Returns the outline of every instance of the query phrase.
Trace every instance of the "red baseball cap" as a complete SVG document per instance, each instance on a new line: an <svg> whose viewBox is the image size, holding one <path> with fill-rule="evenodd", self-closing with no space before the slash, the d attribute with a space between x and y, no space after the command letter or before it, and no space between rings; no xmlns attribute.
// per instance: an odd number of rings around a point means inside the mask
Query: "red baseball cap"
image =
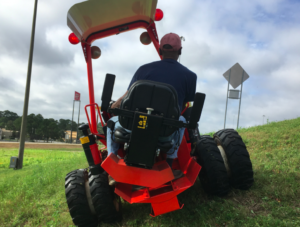
<svg viewBox="0 0 300 227"><path fill-rule="evenodd" d="M169 33L162 37L161 41L160 42L160 48L165 51L178 51L181 47L182 49L181 39L177 34L173 33ZM173 49L164 49L163 46L167 44L173 47L171 48Z"/></svg>

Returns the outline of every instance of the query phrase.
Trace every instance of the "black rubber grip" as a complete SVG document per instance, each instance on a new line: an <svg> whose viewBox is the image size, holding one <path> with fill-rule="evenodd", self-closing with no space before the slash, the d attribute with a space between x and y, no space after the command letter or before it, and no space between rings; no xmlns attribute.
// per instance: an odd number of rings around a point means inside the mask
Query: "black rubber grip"
<svg viewBox="0 0 300 227"><path fill-rule="evenodd" d="M90 147L90 145L92 145L96 143L95 137L91 134L87 137L89 138L89 142L84 144L82 144L82 146L84 150L87 160L89 164L89 166L91 166L95 165L94 161ZM83 138L82 136L81 138Z"/></svg>
<svg viewBox="0 0 300 227"><path fill-rule="evenodd" d="M90 134L88 133L89 125L87 124L83 124L79 126L78 129L82 131L84 136L88 136Z"/></svg>
<svg viewBox="0 0 300 227"><path fill-rule="evenodd" d="M102 102L101 107L101 111L107 111L108 107L111 100L114 86L115 78L116 76L112 74L106 74L105 82L104 83L102 95L101 100Z"/></svg>
<svg viewBox="0 0 300 227"><path fill-rule="evenodd" d="M196 93L195 95L194 102L191 113L190 117L189 126L190 129L195 129L197 126L197 124L200 119L204 103L206 95L202 93Z"/></svg>

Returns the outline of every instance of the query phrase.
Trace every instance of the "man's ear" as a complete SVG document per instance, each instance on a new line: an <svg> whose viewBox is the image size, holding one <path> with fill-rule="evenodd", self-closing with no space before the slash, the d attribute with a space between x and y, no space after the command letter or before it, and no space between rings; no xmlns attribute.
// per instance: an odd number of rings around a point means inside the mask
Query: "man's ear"
<svg viewBox="0 0 300 227"><path fill-rule="evenodd" d="M181 53L182 48L181 47L178 51L178 55L181 55L182 51Z"/></svg>
<svg viewBox="0 0 300 227"><path fill-rule="evenodd" d="M163 54L161 48L159 48L159 53L162 57Z"/></svg>

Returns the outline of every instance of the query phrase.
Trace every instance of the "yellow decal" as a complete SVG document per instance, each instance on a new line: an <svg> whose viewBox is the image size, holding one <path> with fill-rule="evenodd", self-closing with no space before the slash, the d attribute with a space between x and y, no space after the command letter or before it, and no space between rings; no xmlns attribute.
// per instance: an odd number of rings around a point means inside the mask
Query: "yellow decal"
<svg viewBox="0 0 300 227"><path fill-rule="evenodd" d="M143 116L142 115L138 116L140 117L139 125L141 126L138 126L138 128L143 129L147 128L146 127L147 120L147 116Z"/></svg>
<svg viewBox="0 0 300 227"><path fill-rule="evenodd" d="M81 144L85 144L90 142L89 138L87 135L86 137L80 138L81 142Z"/></svg>

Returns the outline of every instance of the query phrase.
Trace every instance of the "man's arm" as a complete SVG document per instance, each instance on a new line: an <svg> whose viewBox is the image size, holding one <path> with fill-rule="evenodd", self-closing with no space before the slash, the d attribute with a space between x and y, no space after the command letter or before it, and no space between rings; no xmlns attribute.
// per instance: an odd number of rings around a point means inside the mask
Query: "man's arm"
<svg viewBox="0 0 300 227"><path fill-rule="evenodd" d="M194 72L193 74L194 74L189 80L187 85L186 94L184 101L184 104L188 102L193 102L194 100L195 95L196 91L197 80L197 76Z"/></svg>
<svg viewBox="0 0 300 227"><path fill-rule="evenodd" d="M115 108L119 108L122 100L128 92L128 91L132 84L138 80L138 75L139 77L141 66L134 75L131 81L125 94L121 97L114 103L113 103L111 107L112 109Z"/></svg>
<svg viewBox="0 0 300 227"><path fill-rule="evenodd" d="M117 108L119 108L122 100L128 92L127 90L126 93L121 97L114 103L113 103L111 107L112 109Z"/></svg>

